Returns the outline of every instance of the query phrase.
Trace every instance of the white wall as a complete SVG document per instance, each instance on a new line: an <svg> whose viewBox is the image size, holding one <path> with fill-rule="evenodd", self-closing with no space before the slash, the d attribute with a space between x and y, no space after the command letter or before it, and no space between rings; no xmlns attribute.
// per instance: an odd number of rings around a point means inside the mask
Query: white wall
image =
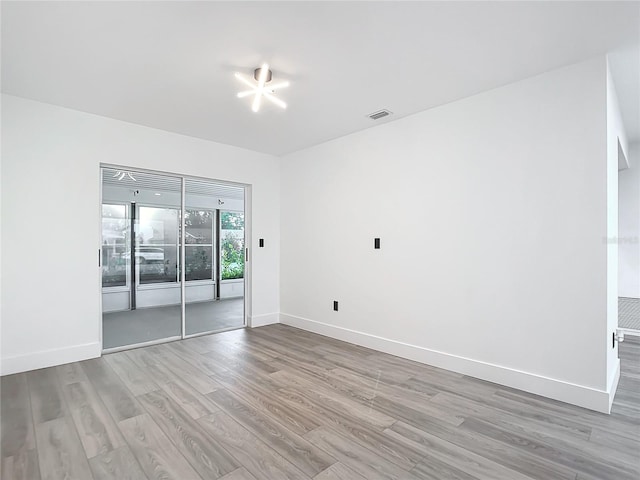
<svg viewBox="0 0 640 480"><path fill-rule="evenodd" d="M281 322L300 327L605 412L610 399L607 368L607 204L606 63L603 57L551 72L288 155L282 160L281 269ZM373 237L381 237L382 250L373 250ZM332 300L340 301L340 312L332 311Z"/></svg>
<svg viewBox="0 0 640 480"><path fill-rule="evenodd" d="M620 297L640 298L640 143L636 143L629 146L628 157L630 168L619 171L619 235L620 241L618 245L619 259L619 284L618 291Z"/></svg>
<svg viewBox="0 0 640 480"><path fill-rule="evenodd" d="M253 325L277 321L279 308L279 179L278 160L271 156L19 98L2 95L2 277L2 374L10 373L97 356L100 352L100 284L98 258L100 227L100 162L251 184L252 246L256 248L258 238L265 238L267 247L253 250L251 272L252 304L250 310Z"/></svg>

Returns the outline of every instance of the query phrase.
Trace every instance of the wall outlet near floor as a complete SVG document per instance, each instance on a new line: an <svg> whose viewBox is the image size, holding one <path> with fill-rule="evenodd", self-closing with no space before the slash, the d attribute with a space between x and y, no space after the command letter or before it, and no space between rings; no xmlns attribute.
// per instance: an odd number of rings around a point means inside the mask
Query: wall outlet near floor
<svg viewBox="0 0 640 480"><path fill-rule="evenodd" d="M338 311L338 301L334 301L333 304L333 309L334 311Z"/></svg>

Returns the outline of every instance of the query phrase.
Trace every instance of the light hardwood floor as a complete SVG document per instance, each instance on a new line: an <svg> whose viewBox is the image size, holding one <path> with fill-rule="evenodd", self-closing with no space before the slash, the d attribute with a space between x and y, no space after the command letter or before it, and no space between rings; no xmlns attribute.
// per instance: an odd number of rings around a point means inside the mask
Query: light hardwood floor
<svg viewBox="0 0 640 480"><path fill-rule="evenodd" d="M611 416L604 415L281 325L274 325L251 330L240 330L107 355L101 358L2 378L2 479L101 480L111 479L244 480L268 479L369 480L381 479L494 480L637 480L640 476L640 343L623 342L620 349L623 373Z"/></svg>

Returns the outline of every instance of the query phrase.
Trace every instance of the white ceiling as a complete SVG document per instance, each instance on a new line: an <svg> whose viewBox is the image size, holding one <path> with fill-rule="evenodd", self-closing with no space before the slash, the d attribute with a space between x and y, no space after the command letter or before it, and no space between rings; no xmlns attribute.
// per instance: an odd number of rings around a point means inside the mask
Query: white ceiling
<svg viewBox="0 0 640 480"><path fill-rule="evenodd" d="M284 154L610 51L619 52L614 67L625 120L632 140L638 137L638 57L632 53L640 41L640 2L253 2L2 2L2 90L7 93L144 125L273 154ZM250 99L234 97L242 88L232 74L237 70L249 74L264 61L271 63L275 80L290 80L291 86L277 94L290 105L286 111L268 104L257 115L250 110ZM383 108L391 110L395 115L374 122L365 115Z"/></svg>

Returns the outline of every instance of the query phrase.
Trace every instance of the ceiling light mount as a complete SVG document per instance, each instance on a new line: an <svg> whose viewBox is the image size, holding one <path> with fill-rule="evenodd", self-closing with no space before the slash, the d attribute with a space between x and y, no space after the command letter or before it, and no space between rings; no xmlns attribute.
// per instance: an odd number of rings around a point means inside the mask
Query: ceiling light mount
<svg viewBox="0 0 640 480"><path fill-rule="evenodd" d="M263 67L259 67L254 70L254 80L259 81L262 68ZM265 82L266 83L270 82L272 79L272 72L271 70L267 70L267 74Z"/></svg>
<svg viewBox="0 0 640 480"><path fill-rule="evenodd" d="M251 79L237 72L235 73L235 77L242 83L251 89L237 93L238 98L253 96L252 109L253 112L258 112L260 108L263 97L282 108L287 109L286 103L275 96L277 89L289 87L289 82L287 81L265 85L271 81L273 76L268 64L265 63L260 67L254 70L254 76L255 82Z"/></svg>

